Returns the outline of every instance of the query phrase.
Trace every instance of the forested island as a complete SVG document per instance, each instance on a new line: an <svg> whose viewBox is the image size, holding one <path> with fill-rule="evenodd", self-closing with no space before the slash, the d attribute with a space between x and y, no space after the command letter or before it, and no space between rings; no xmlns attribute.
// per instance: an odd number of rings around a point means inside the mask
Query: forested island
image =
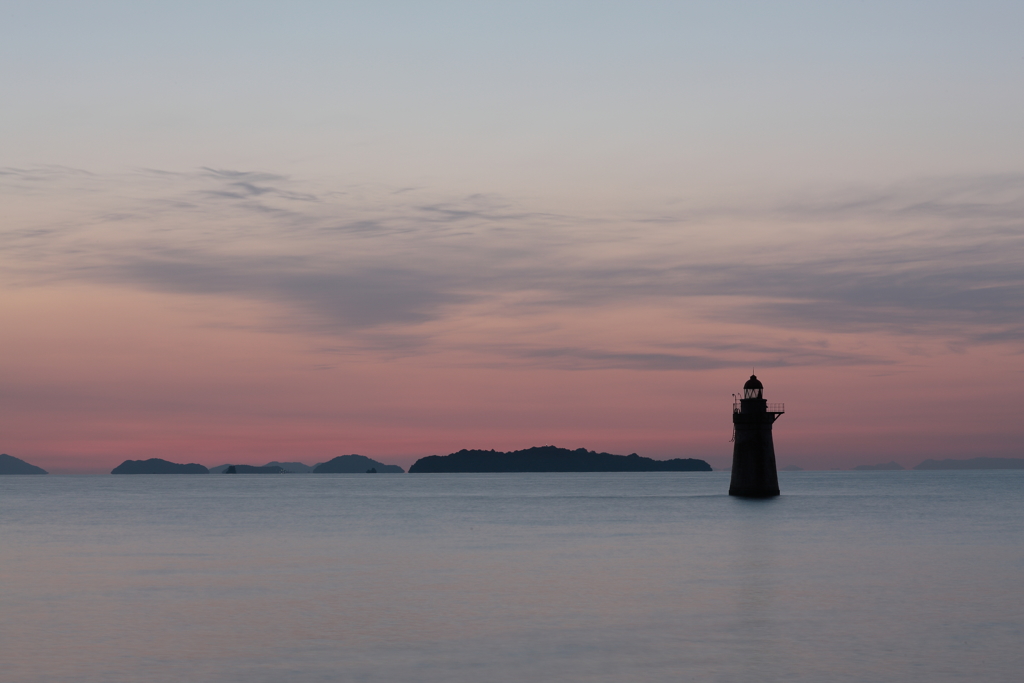
<svg viewBox="0 0 1024 683"><path fill-rule="evenodd" d="M187 464L179 464L157 458L152 458L147 460L127 460L112 470L110 474L208 474L209 470L205 466L193 463Z"/></svg>
<svg viewBox="0 0 1024 683"><path fill-rule="evenodd" d="M508 472L624 472L713 471L706 461L690 458L679 458L662 461L640 456L634 453L626 456L590 451L584 448L573 450L551 446L544 446L509 452L501 452L493 450L463 450L444 456L431 455L417 460L409 469L409 473L485 473Z"/></svg>

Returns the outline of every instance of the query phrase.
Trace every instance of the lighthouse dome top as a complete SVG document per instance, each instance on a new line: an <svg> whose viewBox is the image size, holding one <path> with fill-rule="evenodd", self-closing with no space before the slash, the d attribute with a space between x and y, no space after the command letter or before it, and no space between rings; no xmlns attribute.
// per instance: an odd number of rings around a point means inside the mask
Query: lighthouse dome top
<svg viewBox="0 0 1024 683"><path fill-rule="evenodd" d="M749 380L744 384L743 391L743 399L763 399L763 386L756 376L752 374Z"/></svg>

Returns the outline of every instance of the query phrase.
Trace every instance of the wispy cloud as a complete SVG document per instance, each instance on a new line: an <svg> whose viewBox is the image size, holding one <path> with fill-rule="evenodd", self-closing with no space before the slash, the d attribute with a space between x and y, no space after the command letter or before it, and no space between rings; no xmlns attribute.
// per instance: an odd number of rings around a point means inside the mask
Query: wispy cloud
<svg viewBox="0 0 1024 683"><path fill-rule="evenodd" d="M520 348L506 347L497 348L499 357L524 359L538 365L571 370L618 369L662 371L685 370L704 370L749 367L752 358L760 368L827 365L832 366L885 365L892 361L872 355L828 351L795 346L784 349L766 349L762 347L752 352L748 349L743 359L724 352L737 349L737 345L724 344L706 347L703 354L640 352L618 352L593 348L563 347Z"/></svg>
<svg viewBox="0 0 1024 683"><path fill-rule="evenodd" d="M0 189L35 207L3 225L0 252L18 283L82 281L195 296L228 296L262 301L279 308L273 327L325 334L357 334L411 354L425 351L425 324L470 315L465 308L515 293L531 292L530 303L500 308L502 316L533 315L539 310L570 311L647 301L668 302L715 296L719 304L703 318L780 330L812 330L823 333L878 332L943 339L957 344L1024 343L1024 210L1024 175L924 180L889 188L839 192L764 206L707 207L655 217L648 211L621 211L616 217L575 215L530 207L512 199L490 195L440 197L423 188L333 187L326 183L301 182L280 174L213 169L182 173L146 169L110 178L70 169L0 169ZM612 349L553 343L522 346L480 343L506 358L571 367L698 370L735 365L725 353L730 339L702 352ZM761 365L885 363L884 357L804 347L773 355L762 348ZM45 204L58 197L62 209L49 211Z"/></svg>
<svg viewBox="0 0 1024 683"><path fill-rule="evenodd" d="M337 331L366 328L387 324L415 324L435 317L440 307L465 300L467 295L454 290L443 276L436 273L386 265L344 263L335 267L309 257L241 256L222 256L177 251L150 258L137 257L107 264L88 273L76 273L76 277L109 284L128 284L158 291L195 295L225 295L269 301L292 307L299 307L319 316Z"/></svg>

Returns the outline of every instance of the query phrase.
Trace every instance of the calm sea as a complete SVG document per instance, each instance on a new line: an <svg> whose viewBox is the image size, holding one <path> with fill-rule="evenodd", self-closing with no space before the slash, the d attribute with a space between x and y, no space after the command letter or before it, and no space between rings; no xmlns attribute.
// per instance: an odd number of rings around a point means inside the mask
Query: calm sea
<svg viewBox="0 0 1024 683"><path fill-rule="evenodd" d="M0 477L0 681L12 682L240 682L371 681L391 682L692 681L928 681L1020 681L1024 667L1024 471L779 473L784 496L764 502L728 498L728 472L585 474Z"/></svg>

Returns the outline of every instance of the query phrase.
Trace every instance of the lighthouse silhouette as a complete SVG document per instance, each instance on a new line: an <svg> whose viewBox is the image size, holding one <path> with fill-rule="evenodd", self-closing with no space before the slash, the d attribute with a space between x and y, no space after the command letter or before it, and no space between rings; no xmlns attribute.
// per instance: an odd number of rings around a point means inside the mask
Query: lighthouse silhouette
<svg viewBox="0 0 1024 683"><path fill-rule="evenodd" d="M734 450L729 495L748 497L770 497L780 495L772 433L773 422L784 412L784 404L768 404L763 395L763 385L753 373L743 387L742 399L734 395L733 413L734 435Z"/></svg>

